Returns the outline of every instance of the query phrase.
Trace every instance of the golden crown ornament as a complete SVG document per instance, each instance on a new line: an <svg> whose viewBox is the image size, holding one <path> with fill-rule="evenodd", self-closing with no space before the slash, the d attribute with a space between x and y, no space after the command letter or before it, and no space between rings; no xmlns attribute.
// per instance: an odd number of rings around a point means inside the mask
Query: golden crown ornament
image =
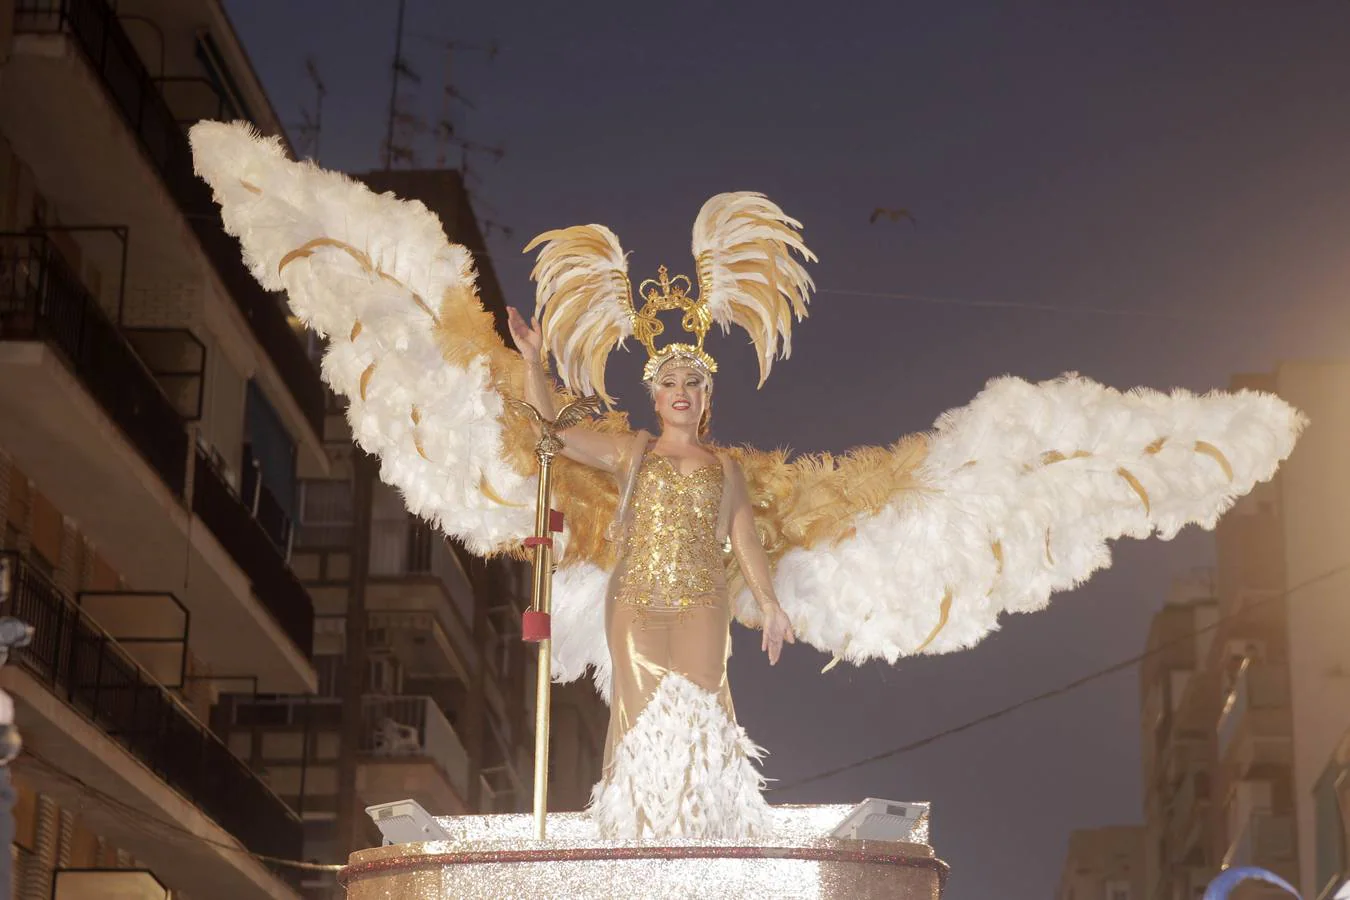
<svg viewBox="0 0 1350 900"><path fill-rule="evenodd" d="M801 240L800 224L759 193L741 192L716 195L704 204L694 225L693 248L697 270L697 294L691 279L660 267L656 278L643 281L637 290L644 303L636 307L625 255L616 236L605 225L583 225L542 233L524 251L540 250L532 275L536 283L536 314L540 320L545 345L558 362L558 373L570 391L597 395L612 407L613 401L605 389L604 372L608 355L632 336L648 351L643 380L654 380L662 367L676 358L713 375L718 365L705 348L705 337L715 322L726 334L734 324L747 331L756 350L762 387L775 357L789 357L792 322L805 318L813 283L803 264L817 259ZM666 330L659 313L681 311L680 326L692 339L657 347L656 340Z"/></svg>
<svg viewBox="0 0 1350 900"><path fill-rule="evenodd" d="M659 266L657 279L648 279L639 286L639 293L646 301L641 310L632 313L633 333L650 355L643 372L644 381L654 380L663 366L668 362L678 358L689 362L711 374L717 371L716 361L704 350L705 337L712 324L712 316L707 302L690 295L690 280L681 274L670 278L666 266ZM681 328L694 336L696 343L672 343L659 350L655 347L655 339L664 332L665 327L658 317L658 313L677 309L682 311Z"/></svg>

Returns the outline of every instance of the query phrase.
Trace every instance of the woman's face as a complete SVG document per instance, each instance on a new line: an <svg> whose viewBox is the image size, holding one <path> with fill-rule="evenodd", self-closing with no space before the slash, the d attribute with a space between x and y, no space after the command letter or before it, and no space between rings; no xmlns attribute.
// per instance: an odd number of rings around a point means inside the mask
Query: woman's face
<svg viewBox="0 0 1350 900"><path fill-rule="evenodd" d="M665 426L698 428L708 404L710 386L706 375L698 369L683 365L673 364L662 369L654 384L653 391L657 416Z"/></svg>

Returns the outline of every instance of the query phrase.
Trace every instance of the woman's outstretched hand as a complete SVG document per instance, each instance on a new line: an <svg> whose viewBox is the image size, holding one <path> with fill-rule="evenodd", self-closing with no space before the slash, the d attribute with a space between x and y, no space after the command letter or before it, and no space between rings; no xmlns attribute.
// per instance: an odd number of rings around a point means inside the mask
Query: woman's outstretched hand
<svg viewBox="0 0 1350 900"><path fill-rule="evenodd" d="M771 608L765 611L763 625L762 648L768 654L771 665L775 665L779 659L784 641L795 644L795 634L788 618L781 606L775 603Z"/></svg>
<svg viewBox="0 0 1350 900"><path fill-rule="evenodd" d="M524 317L513 307L508 307L508 325L515 346L527 362L542 362L542 334L537 316L527 323Z"/></svg>

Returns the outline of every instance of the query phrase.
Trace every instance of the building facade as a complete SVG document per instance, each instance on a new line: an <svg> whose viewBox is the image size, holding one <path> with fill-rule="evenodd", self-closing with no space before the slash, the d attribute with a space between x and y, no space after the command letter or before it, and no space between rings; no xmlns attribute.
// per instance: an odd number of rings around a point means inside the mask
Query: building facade
<svg viewBox="0 0 1350 900"><path fill-rule="evenodd" d="M1100 828L1079 830L1071 833L1056 900L1142 900L1146 899L1144 876L1144 829L1139 826L1109 826Z"/></svg>
<svg viewBox="0 0 1350 900"><path fill-rule="evenodd" d="M374 464L355 447L337 398L330 397L325 433L329 466L325 474L302 478L292 562L316 604L315 662L320 680L317 696L229 696L217 711L217 727L228 735L229 744L305 819L305 859L340 864L352 850L380 843L379 833L362 810L377 803L412 798L437 815L527 811L532 804L535 650L520 639L520 619L530 600L530 567L508 559L480 560L407 512L397 491L375 479ZM588 683L556 690L551 745L551 809L581 809L599 775L599 754L606 724L603 703ZM507 340L505 303L459 172L451 170L392 170L360 176L372 189L422 201L439 217L450 239L475 251L480 295ZM344 680L353 654L362 673L359 722L344 734ZM304 885L315 897L341 894L332 876L311 876ZM355 609L366 628L359 644L348 641L349 618ZM354 754L354 790L343 791L343 757ZM364 545L367 558L358 562L356 549ZM315 339L311 348L317 359L323 349Z"/></svg>
<svg viewBox="0 0 1350 900"><path fill-rule="evenodd" d="M1140 671L1142 780L1144 791L1144 880L1150 900L1193 900L1219 870L1220 860L1215 842L1219 827L1213 793L1218 767L1215 725L1218 715L1218 688L1208 663L1218 611L1215 573L1203 570L1176 582L1167 603L1152 621Z"/></svg>
<svg viewBox="0 0 1350 900"><path fill-rule="evenodd" d="M13 695L26 752L10 766L17 788L14 896L42 900L97 896L278 897L332 893L333 882L262 859L340 861L352 842L335 834L340 817L359 833L365 804L412 797L436 813L528 809L532 787L533 655L516 630L529 591L526 568L476 559L408 516L396 494L375 481L360 509L354 503L355 453L340 410L318 379L316 345L246 270L204 183L195 177L185 129L200 118L245 119L284 140L284 132L218 0L0 0L0 550L13 575L11 597L0 611L34 625L34 640L0 668L0 688ZM560 691L555 709L554 808L578 808L598 773L604 706L589 687ZM504 304L462 184L454 173L378 173L437 209L451 235L477 252L485 300L504 322ZM361 690L355 703L343 703L352 591L361 600ZM352 578L359 524L365 575ZM355 841L377 842L368 827Z"/></svg>
<svg viewBox="0 0 1350 900"><path fill-rule="evenodd" d="M322 383L281 306L252 279L219 222L208 188L194 177L184 126L205 115L249 118L264 132L281 134L279 123L217 1L8 0L0 3L0 521L13 590L2 612L34 625L34 639L0 670L0 686L13 696L26 751L11 767L18 790L15 896L42 899L80 896L295 897L295 876L266 866L259 857L297 858L302 849L301 818L207 726L213 704L228 691L311 692L320 680L312 661L314 603L289 566L298 469L325 469Z"/></svg>
<svg viewBox="0 0 1350 900"><path fill-rule="evenodd" d="M1350 721L1350 612L1343 601L1350 586L1350 475L1342 464L1350 441L1350 363L1290 363L1267 375L1238 377L1231 387L1272 391L1305 412L1312 423L1275 479L1240 500L1216 528L1217 564L1211 600L1201 591L1168 606L1155 618L1141 675L1143 748L1149 877L1159 900L1199 897L1205 883L1223 868L1252 865L1277 872L1311 898L1330 898L1346 876L1344 797L1347 753L1344 737ZM1274 889L1248 884L1235 898L1276 896Z"/></svg>

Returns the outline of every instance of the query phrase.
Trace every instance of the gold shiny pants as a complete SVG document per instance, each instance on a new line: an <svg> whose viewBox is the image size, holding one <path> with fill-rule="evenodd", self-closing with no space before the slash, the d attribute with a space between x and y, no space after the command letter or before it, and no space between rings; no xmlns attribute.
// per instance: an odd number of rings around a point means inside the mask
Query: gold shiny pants
<svg viewBox="0 0 1350 900"><path fill-rule="evenodd" d="M719 701L734 722L734 712L727 676L727 661L731 653L730 610L727 604L679 609L653 608L617 602L611 599L607 609L607 638L612 666L612 692L604 761L605 773L609 772L613 753L653 696L662 678L668 673L680 674L697 686L717 695Z"/></svg>

